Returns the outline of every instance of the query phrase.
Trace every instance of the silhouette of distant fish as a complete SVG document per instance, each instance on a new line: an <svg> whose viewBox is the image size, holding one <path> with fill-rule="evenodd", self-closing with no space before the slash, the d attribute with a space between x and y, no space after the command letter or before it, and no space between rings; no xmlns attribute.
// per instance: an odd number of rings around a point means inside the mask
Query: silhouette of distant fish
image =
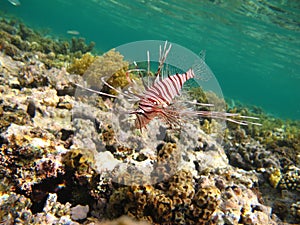
<svg viewBox="0 0 300 225"><path fill-rule="evenodd" d="M21 2L18 0L8 0L12 5L17 6L21 5Z"/></svg>
<svg viewBox="0 0 300 225"><path fill-rule="evenodd" d="M80 34L79 31L75 30L69 30L68 29L67 34L74 35L79 35Z"/></svg>

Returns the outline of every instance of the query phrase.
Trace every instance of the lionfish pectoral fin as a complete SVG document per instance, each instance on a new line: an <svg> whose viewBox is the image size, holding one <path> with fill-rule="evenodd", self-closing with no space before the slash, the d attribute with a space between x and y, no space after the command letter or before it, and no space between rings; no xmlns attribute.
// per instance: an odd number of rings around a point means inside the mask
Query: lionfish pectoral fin
<svg viewBox="0 0 300 225"><path fill-rule="evenodd" d="M142 133L142 129L145 128L147 131L147 127L146 127L151 120L151 119L146 116L146 114L140 113L136 112L138 111L135 111L131 112L131 114L135 114L136 116L135 123L135 127L136 129L140 129Z"/></svg>
<svg viewBox="0 0 300 225"><path fill-rule="evenodd" d="M262 124L250 121L244 119L250 119L259 120L259 118L250 116L243 116L237 113L218 112L212 111L188 111L184 112L184 114L192 116L193 115L198 115L202 117L217 119L220 119L235 123L241 125L250 125L248 124L257 125L262 125Z"/></svg>
<svg viewBox="0 0 300 225"><path fill-rule="evenodd" d="M173 127L179 127L181 126L181 122L179 113L175 110L166 108L161 111L162 116L161 118L169 125L170 125L171 129Z"/></svg>
<svg viewBox="0 0 300 225"><path fill-rule="evenodd" d="M240 118L247 119L259 120L259 118L258 117L248 116L239 115L238 117ZM260 123L258 123L250 121L246 120L248 121L245 121L246 123L254 125L262 126L262 124Z"/></svg>
<svg viewBox="0 0 300 225"><path fill-rule="evenodd" d="M75 82L75 86L79 87L90 92L98 94L104 96L108 97L117 98L117 96L103 92L94 90L95 89L88 88L76 83Z"/></svg>

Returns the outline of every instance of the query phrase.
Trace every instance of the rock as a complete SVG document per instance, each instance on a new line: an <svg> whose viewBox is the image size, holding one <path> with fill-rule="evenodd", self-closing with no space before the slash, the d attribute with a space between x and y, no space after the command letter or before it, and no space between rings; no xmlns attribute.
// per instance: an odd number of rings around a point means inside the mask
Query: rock
<svg viewBox="0 0 300 225"><path fill-rule="evenodd" d="M76 206L71 208L71 218L74 220L82 220L86 218L87 216L88 211L89 213L89 207L88 205L82 206L83 205L78 205Z"/></svg>
<svg viewBox="0 0 300 225"><path fill-rule="evenodd" d="M95 168L98 173L100 173L103 171L107 171L105 170L111 171L119 164L122 162L116 159L115 159L112 153L108 151L104 151L106 152L100 152L96 154L95 155Z"/></svg>
<svg viewBox="0 0 300 225"><path fill-rule="evenodd" d="M35 116L36 111L36 107L34 102L31 98L28 102L27 110L26 112L31 116L29 117L34 118Z"/></svg>

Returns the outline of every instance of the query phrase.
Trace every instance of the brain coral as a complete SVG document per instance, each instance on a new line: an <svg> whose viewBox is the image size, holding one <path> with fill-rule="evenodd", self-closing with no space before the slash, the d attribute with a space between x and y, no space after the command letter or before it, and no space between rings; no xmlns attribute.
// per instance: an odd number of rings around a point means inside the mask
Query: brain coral
<svg viewBox="0 0 300 225"><path fill-rule="evenodd" d="M140 220L145 220L155 224L170 224L170 220L175 224L204 224L211 219L212 215L219 205L220 193L219 189L213 186L210 186L199 189L195 194L195 181L190 171L184 170L180 170L168 179L170 180L160 182L155 185L143 185L121 186L115 189L110 197L107 209L108 217L114 218L125 214L126 215L132 216Z"/></svg>

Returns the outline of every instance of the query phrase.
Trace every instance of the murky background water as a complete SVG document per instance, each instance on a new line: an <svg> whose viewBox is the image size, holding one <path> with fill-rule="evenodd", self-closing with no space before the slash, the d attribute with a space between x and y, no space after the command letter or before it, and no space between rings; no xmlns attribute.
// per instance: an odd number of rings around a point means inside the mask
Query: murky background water
<svg viewBox="0 0 300 225"><path fill-rule="evenodd" d="M247 0L243 1L233 0L206 0L202 1L190 0L181 1L169 0L129 0L125 1L77 0L70 1L64 0L39 1L35 0L20 0L20 5L16 6L5 0L0 0L0 15L9 14L19 18L31 27L41 30L46 34L61 38L72 37L67 31L72 30L77 31L89 41L95 41L98 49L104 51L128 42L149 39L157 39L168 40L188 48L197 53L206 48L206 61L215 74L223 91L224 96L247 103L263 107L267 111L279 117L286 118L300 119L300 2L293 0L279 0L275 1L257 0ZM17 0L11 0L14 4Z"/></svg>

